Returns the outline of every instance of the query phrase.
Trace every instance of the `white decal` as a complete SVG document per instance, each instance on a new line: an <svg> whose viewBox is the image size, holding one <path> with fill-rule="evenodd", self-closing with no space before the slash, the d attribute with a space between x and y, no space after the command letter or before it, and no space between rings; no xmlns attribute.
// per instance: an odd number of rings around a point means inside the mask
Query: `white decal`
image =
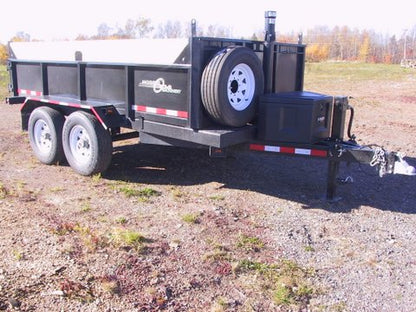
<svg viewBox="0 0 416 312"><path fill-rule="evenodd" d="M319 117L317 119L318 124L319 123L324 123L326 118L323 116Z"/></svg>
<svg viewBox="0 0 416 312"><path fill-rule="evenodd" d="M156 93L164 93L181 94L182 90L180 89L174 89L171 85L167 85L165 82L164 78L159 78L156 80L143 80L139 83L139 87L151 88Z"/></svg>

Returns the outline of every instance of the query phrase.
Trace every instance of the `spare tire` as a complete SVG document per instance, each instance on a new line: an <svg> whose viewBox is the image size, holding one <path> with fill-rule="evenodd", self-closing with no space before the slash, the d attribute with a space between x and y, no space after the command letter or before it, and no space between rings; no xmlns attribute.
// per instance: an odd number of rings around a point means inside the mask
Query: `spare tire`
<svg viewBox="0 0 416 312"><path fill-rule="evenodd" d="M260 60L255 53L251 49L244 47L230 47L221 51L215 55L204 69L201 82L201 96L204 107L212 119L218 123L226 126L239 127L243 126L254 119L256 111L258 96L263 92L264 82L262 67Z"/></svg>

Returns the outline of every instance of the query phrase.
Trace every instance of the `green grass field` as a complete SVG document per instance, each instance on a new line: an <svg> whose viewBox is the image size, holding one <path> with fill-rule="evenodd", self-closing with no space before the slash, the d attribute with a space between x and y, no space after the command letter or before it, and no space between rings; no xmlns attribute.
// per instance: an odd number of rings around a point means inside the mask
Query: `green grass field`
<svg viewBox="0 0 416 312"><path fill-rule="evenodd" d="M9 78L7 70L5 65L0 65L0 102L4 101L3 100L8 94L7 85L8 87Z"/></svg>
<svg viewBox="0 0 416 312"><path fill-rule="evenodd" d="M313 86L313 84L332 80L341 81L353 81L357 82L370 80L377 81L400 81L415 75L416 71L412 69L401 68L399 64L375 64L367 63L345 62L325 62L321 63L305 63L305 86Z"/></svg>

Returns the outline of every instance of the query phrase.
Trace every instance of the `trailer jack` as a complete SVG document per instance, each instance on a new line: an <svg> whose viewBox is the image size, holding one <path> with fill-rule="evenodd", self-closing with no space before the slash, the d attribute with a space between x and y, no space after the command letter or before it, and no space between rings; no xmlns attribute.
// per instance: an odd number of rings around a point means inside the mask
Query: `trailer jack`
<svg viewBox="0 0 416 312"><path fill-rule="evenodd" d="M337 185L338 183L345 184L354 180L350 177L343 179L338 179L339 167L341 162L351 163L355 162L357 163L369 165L376 168L380 177L382 177L388 174L397 174L411 176L416 176L416 168L408 164L402 153L396 152L389 152L379 146L360 146L354 141L349 141L347 142L336 142L330 149L330 155L328 165L327 190L326 198L330 201L336 201L340 198L335 197Z"/></svg>

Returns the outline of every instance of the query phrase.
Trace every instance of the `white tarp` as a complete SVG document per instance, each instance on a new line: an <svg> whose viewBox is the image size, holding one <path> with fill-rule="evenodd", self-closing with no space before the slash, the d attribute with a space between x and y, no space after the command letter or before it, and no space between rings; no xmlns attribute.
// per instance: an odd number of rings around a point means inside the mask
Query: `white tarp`
<svg viewBox="0 0 416 312"><path fill-rule="evenodd" d="M89 62L135 63L142 64L174 64L177 59L188 45L188 39L131 39L127 40L99 40L77 41L32 42L11 42L10 45L16 59L47 61L75 61L75 51L82 51L82 61Z"/></svg>

